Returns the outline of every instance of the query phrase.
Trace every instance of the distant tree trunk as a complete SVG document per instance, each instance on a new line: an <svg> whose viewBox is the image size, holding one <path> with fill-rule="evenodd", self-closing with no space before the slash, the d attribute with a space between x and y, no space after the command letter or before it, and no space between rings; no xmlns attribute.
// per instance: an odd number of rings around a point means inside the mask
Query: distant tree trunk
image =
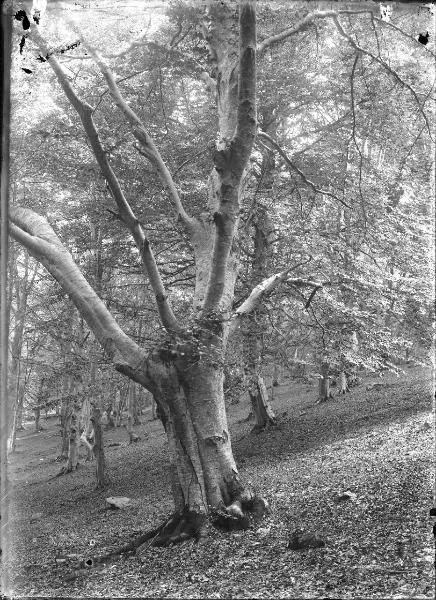
<svg viewBox="0 0 436 600"><path fill-rule="evenodd" d="M57 459L60 461L68 459L69 445L69 437L71 422L71 418L73 410L73 402L74 382L72 376L65 374L64 376L62 388L61 413L60 415L61 431L62 440L61 445L61 452Z"/></svg>
<svg viewBox="0 0 436 600"><path fill-rule="evenodd" d="M68 443L67 464L61 471L61 473L68 473L76 469L78 465L80 437L80 422L79 413L81 406L77 399L77 384L71 376L69 384L68 409L65 420L65 430L64 434ZM58 458L63 458L62 456Z"/></svg>
<svg viewBox="0 0 436 600"><path fill-rule="evenodd" d="M40 431L40 410L39 408L34 410L35 422L35 430L36 432Z"/></svg>
<svg viewBox="0 0 436 600"><path fill-rule="evenodd" d="M81 432L80 439L83 443L87 449L86 461L92 460L93 456L93 450L95 434L93 428L91 418L91 405L90 400L88 396L86 396L83 402L81 411L80 428Z"/></svg>
<svg viewBox="0 0 436 600"><path fill-rule="evenodd" d="M269 402L268 395L260 370L263 355L264 345L263 339L268 327L265 307L261 306L246 318L246 323L243 328L244 336L245 365L249 388L249 393L255 419L253 432L258 432L271 425L276 425L276 418ZM275 229L266 207L261 201L257 201L253 211L252 221L253 229L253 254L250 280L252 285L258 285L270 272L272 260L272 246ZM274 152L266 147L262 147L262 165L258 185L257 193L265 196L267 201L272 193L273 177L275 166ZM277 124L273 116L268 108L264 107L260 111L260 117L265 129L275 137Z"/></svg>
<svg viewBox="0 0 436 600"><path fill-rule="evenodd" d="M272 386L275 387L279 386L279 366L275 363L273 367Z"/></svg>
<svg viewBox="0 0 436 600"><path fill-rule="evenodd" d="M94 440L93 451L96 463L96 470L97 488L101 489L108 485L108 479L106 471L106 466L103 442L103 435L100 418L101 414L99 408L93 405L91 417L94 433Z"/></svg>
<svg viewBox="0 0 436 600"><path fill-rule="evenodd" d="M24 430L23 423L23 414L24 392L24 383L18 372L17 385L17 397L14 405L12 429L10 437L9 450L11 453L15 452L16 446L16 441L17 431L21 431Z"/></svg>
<svg viewBox="0 0 436 600"><path fill-rule="evenodd" d="M117 389L116 392L113 406L114 422L115 427L120 427L121 423L121 393L119 389Z"/></svg>
<svg viewBox="0 0 436 600"><path fill-rule="evenodd" d="M139 395L135 385L133 388L133 426L142 424L139 418L140 412L140 410Z"/></svg>
<svg viewBox="0 0 436 600"><path fill-rule="evenodd" d="M152 398L151 402L152 412L152 420L154 420L158 419L157 408L157 404L153 397Z"/></svg>
<svg viewBox="0 0 436 600"><path fill-rule="evenodd" d="M323 361L321 364L321 376L319 379L319 386L318 403L324 402L328 400L333 397L333 396L330 390L330 383L329 370L330 366L329 362Z"/></svg>
<svg viewBox="0 0 436 600"><path fill-rule="evenodd" d="M60 460L68 458L69 434L70 421L72 409L71 405L72 399L68 392L68 388L66 388L65 396L62 397L61 412L60 416L62 441L61 444L61 452L58 458Z"/></svg>
<svg viewBox="0 0 436 600"><path fill-rule="evenodd" d="M257 434L268 426L276 424L276 418L272 409L269 403L267 389L263 379L260 375L258 375L254 390L250 388L249 393L254 416L255 418L255 423L252 432Z"/></svg>
<svg viewBox="0 0 436 600"><path fill-rule="evenodd" d="M79 407L74 403L71 416L68 439L69 444L68 451L68 458L66 467L63 470L63 472L67 473L77 469L78 465L79 451L79 426L78 411Z"/></svg>
<svg viewBox="0 0 436 600"><path fill-rule="evenodd" d="M134 442L139 440L138 436L134 433L133 428L134 423L135 401L135 386L134 382L130 382L129 384L127 404L128 417L127 418L127 430L129 437L129 443Z"/></svg>
<svg viewBox="0 0 436 600"><path fill-rule="evenodd" d="M262 307L246 317L242 328L244 339L245 370L248 383L249 394L255 418L253 432L257 433L269 426L276 424L276 418L269 402L267 390L260 372L260 368L263 352L263 337L267 327L265 310ZM254 248L251 283L256 285L264 279L266 271L269 267L269 261L271 250L271 244L274 228L264 207L257 206L253 222L255 231L254 240Z"/></svg>
<svg viewBox="0 0 436 600"><path fill-rule="evenodd" d="M106 406L106 410L105 410L107 417L107 423L106 428L109 429L115 428L115 422L113 417L112 402L111 400Z"/></svg>
<svg viewBox="0 0 436 600"><path fill-rule="evenodd" d="M341 371L339 375L338 382L338 394L344 394L349 391L346 375L344 371Z"/></svg>
<svg viewBox="0 0 436 600"><path fill-rule="evenodd" d="M16 418L16 431L20 431L24 430L23 421L23 415L24 393L24 386L20 386L19 391L19 395L17 403Z"/></svg>
<svg viewBox="0 0 436 600"><path fill-rule="evenodd" d="M8 450L11 451L15 446L15 439L17 428L17 412L21 410L18 405L20 397L21 379L20 373L24 331L27 310L28 298L34 282L38 268L38 265L34 270L32 276L30 276L29 263L30 255L26 252L23 259L24 263L21 278L19 275L16 260L12 270L10 287L15 289L16 303L16 309L14 317L14 326L10 349L10 360L8 376L8 396L9 408L8 412L9 420L5 430L8 437ZM36 431L39 431L39 414L37 423L35 414L35 425Z"/></svg>

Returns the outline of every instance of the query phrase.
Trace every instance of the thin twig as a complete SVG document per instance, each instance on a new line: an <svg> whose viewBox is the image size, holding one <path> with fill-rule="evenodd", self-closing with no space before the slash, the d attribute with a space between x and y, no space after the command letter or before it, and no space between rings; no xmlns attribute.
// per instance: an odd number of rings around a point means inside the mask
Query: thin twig
<svg viewBox="0 0 436 600"><path fill-rule="evenodd" d="M306 176L289 158L285 152L278 143L267 134L265 132L259 131L257 136L264 139L269 142L268 143L272 145L282 157L288 166L296 172L301 178L315 193L331 197L346 207L351 209L351 206L343 200L339 198L334 194L326 190L317 188L317 186L310 180Z"/></svg>

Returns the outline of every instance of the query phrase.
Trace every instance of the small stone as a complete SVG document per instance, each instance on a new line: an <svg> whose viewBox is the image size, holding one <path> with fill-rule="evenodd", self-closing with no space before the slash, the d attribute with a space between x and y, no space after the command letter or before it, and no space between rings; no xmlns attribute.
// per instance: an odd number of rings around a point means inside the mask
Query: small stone
<svg viewBox="0 0 436 600"><path fill-rule="evenodd" d="M325 541L311 533L305 533L297 529L291 535L288 543L287 548L293 550L303 550L311 548L320 548L325 546Z"/></svg>
<svg viewBox="0 0 436 600"><path fill-rule="evenodd" d="M32 514L30 518L30 523L34 523L35 522L43 517L43 513L39 512Z"/></svg>
<svg viewBox="0 0 436 600"><path fill-rule="evenodd" d="M358 495L348 490L342 494L337 496L334 500L337 504L338 503L351 500L356 500Z"/></svg>
<svg viewBox="0 0 436 600"><path fill-rule="evenodd" d="M109 508L114 509L123 509L131 505L131 499L127 497L109 497L105 499L107 504Z"/></svg>

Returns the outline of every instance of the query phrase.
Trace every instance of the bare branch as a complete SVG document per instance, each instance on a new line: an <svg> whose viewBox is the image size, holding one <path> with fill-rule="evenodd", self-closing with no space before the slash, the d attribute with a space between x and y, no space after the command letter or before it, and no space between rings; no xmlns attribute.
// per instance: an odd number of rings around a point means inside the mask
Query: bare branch
<svg viewBox="0 0 436 600"><path fill-rule="evenodd" d="M85 42L86 46L99 68L105 79L112 97L115 103L124 115L131 126L133 135L141 145L144 154L148 159L157 169L162 181L177 209L178 214L185 225L190 232L197 221L188 215L185 210L171 175L160 153L139 117L129 106L123 97L111 71L100 55L89 43Z"/></svg>
<svg viewBox="0 0 436 600"><path fill-rule="evenodd" d="M337 15L333 16L333 20L339 32L350 44L355 50L365 55L370 57L384 68L389 74L412 94L423 117L425 121L429 135L431 140L434 141L432 134L430 123L416 92L412 87L399 76L397 72L393 69L380 57L361 47L344 29L341 24Z"/></svg>
<svg viewBox="0 0 436 600"><path fill-rule="evenodd" d="M169 304L151 247L140 223L133 212L122 190L117 177L111 167L99 137L98 131L93 120L93 109L89 104L78 97L62 68L53 53L49 52L45 41L39 33L36 27L32 26L32 36L41 51L46 54L47 59L68 99L78 114L81 120L95 157L104 176L118 208L119 216L126 225L131 233L140 254L145 271L155 295L156 301L162 323L169 332L179 331L180 327Z"/></svg>
<svg viewBox="0 0 436 600"><path fill-rule="evenodd" d="M375 16L372 12L371 16L373 23L376 22L383 26L393 29L419 46L419 48L424 50L431 54L434 58L436 56L428 47L422 44L413 36L408 34L400 28L398 27L390 21L387 21ZM374 30L375 32L375 27Z"/></svg>
<svg viewBox="0 0 436 600"><path fill-rule="evenodd" d="M419 43L417 39L408 34L392 23L384 20L374 15L374 9L369 9L349 10L346 9L342 10L314 11L307 15L295 25L267 38L258 44L257 49L258 54L263 53L267 48L284 40L296 34L305 30L317 19L334 17L338 15L357 15L368 14L372 20L383 26L392 28L402 35L410 39L422 49L435 56L435 54L428 48Z"/></svg>
<svg viewBox="0 0 436 600"><path fill-rule="evenodd" d="M144 374L144 368L147 359L145 353L130 337L125 334L84 276L45 218L29 209L13 206L9 212L11 236L25 247L33 257L43 265L52 276L56 279L75 305L109 358L113 361L116 369L124 371L128 369L135 373L146 387L150 384Z"/></svg>
<svg viewBox="0 0 436 600"><path fill-rule="evenodd" d="M322 18L334 17L338 14L349 14L347 15L357 14L372 13L372 11L368 9L364 9L360 10L342 10L338 11L334 10L322 11L314 11L305 16L302 20L292 27L287 29L264 40L257 45L257 52L260 54L266 50L266 49L275 44L282 41L295 34L305 30L317 19Z"/></svg>
<svg viewBox="0 0 436 600"><path fill-rule="evenodd" d="M295 267L291 267L281 272L275 274L264 280L254 287L247 299L237 308L230 320L230 334L234 332L238 327L243 316L248 314L255 310L267 296L282 284L288 284L298 288L301 287L313 287L317 290L331 282L323 282L300 278L289 278L288 275Z"/></svg>
<svg viewBox="0 0 436 600"><path fill-rule="evenodd" d="M276 149L287 165L296 172L302 179L315 193L320 194L331 197L342 204L348 208L352 207L343 200L330 192L322 189L317 188L315 184L305 176L305 175L289 158L285 152L274 139L264 132L260 131L258 133L258 138L261 138L267 141L272 147Z"/></svg>

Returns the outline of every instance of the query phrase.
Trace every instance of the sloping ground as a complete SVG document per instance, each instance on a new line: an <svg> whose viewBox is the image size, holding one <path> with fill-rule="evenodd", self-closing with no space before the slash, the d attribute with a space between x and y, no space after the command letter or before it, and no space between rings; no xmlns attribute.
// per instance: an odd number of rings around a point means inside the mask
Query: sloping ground
<svg viewBox="0 0 436 600"><path fill-rule="evenodd" d="M434 471L431 375L421 370L412 370L403 378L385 377L382 389L367 391L368 379L351 393L324 405L314 405L315 391L312 386L294 385L280 387L273 406L280 418L279 428L254 436L249 434L250 424L242 421L248 411L246 403L229 408L235 452L243 479L250 483L272 503L273 514L257 528L240 534L224 534L211 528L209 537L202 545L191 542L170 549L148 548L140 564L134 556L96 570L73 572L64 564L56 564L55 555L74 553L84 557L105 552L128 541L129 537L153 526L165 518L172 508L166 469L166 447L160 424L146 422L138 431L145 439L133 445L106 448L112 484L103 494L94 492L93 464L87 464L71 475L52 479L61 466L54 462L60 439L53 424L40 434L24 433L11 467L16 481L11 511L13 588L15 596L205 598L432 598L434 547L431 534L432 477ZM289 535L296 527L316 533L327 543L324 548L296 552L286 549ZM133 499L132 507L122 511L104 511L104 498L110 495L127 495ZM108 433L107 444L127 439L125 430ZM337 495L348 489L356 496L338 504Z"/></svg>

